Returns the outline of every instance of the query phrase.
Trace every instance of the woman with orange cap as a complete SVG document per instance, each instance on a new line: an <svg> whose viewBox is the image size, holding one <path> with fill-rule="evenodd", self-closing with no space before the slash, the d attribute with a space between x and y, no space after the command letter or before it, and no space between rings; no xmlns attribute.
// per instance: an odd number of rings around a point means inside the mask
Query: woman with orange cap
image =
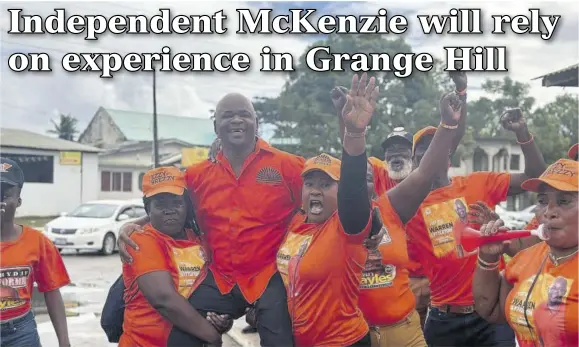
<svg viewBox="0 0 579 347"><path fill-rule="evenodd" d="M518 252L522 250L532 246L537 243L541 241L538 237L534 236L519 239L511 243L506 250L506 253L510 256L514 256ZM578 156L579 144L574 144L568 151L568 158L572 160L578 161ZM536 229L539 225L537 217L533 217L525 227L524 230L532 230Z"/></svg>
<svg viewBox="0 0 579 347"><path fill-rule="evenodd" d="M508 263L505 271L501 274L498 269L498 261L508 242L487 244L479 248L478 264L474 278L474 294L476 310L481 316L491 322L501 322L505 320L514 328L520 347L534 346L557 347L578 346L578 237L579 233L578 220L579 203L578 172L579 162L567 159L561 159L549 167L539 178L526 180L522 185L523 189L538 193L538 203L541 208L537 214L538 220L543 226L548 240L521 251ZM484 224L480 230L483 235L494 235L503 224L503 220L497 219Z"/></svg>
<svg viewBox="0 0 579 347"><path fill-rule="evenodd" d="M287 235L277 255L277 265L288 291L288 306L292 322L296 346L368 346L372 344L368 324L358 305L361 277L369 252L363 245L370 232L371 224L371 204L367 185L366 128L372 116L377 96L374 77L366 86L366 73L358 84L358 75L354 76L343 115L346 127L342 161L325 154L309 159L303 170L302 205L304 210L297 214L290 223ZM449 94L441 100L441 125L435 135L432 148L427 154L421 165L397 186L381 196L376 202L386 229L403 231L404 223L412 217L429 191L434 173L445 164L444 159L450 148L461 116L461 104L455 94Z"/></svg>

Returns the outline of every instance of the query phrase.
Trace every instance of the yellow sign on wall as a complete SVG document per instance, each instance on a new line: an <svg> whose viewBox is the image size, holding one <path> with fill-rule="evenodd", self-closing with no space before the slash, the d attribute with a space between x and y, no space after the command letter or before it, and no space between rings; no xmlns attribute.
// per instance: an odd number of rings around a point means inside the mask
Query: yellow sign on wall
<svg viewBox="0 0 579 347"><path fill-rule="evenodd" d="M82 158L81 156L81 152L60 152L60 164L63 165L81 165Z"/></svg>
<svg viewBox="0 0 579 347"><path fill-rule="evenodd" d="M181 166L186 167L203 161L208 159L209 148L201 147L193 147L191 148L182 148L182 155Z"/></svg>

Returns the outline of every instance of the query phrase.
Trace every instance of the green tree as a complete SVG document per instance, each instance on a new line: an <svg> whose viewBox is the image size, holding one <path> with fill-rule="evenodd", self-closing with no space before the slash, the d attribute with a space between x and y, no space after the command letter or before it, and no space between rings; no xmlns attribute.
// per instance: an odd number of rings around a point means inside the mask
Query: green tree
<svg viewBox="0 0 579 347"><path fill-rule="evenodd" d="M74 141L74 136L78 133L77 126L77 119L69 114L68 115L64 114L60 114L58 121L51 119L51 122L54 128L48 131L48 133L56 134L59 138L65 140Z"/></svg>
<svg viewBox="0 0 579 347"><path fill-rule="evenodd" d="M530 129L536 136L536 140L545 158L546 162L550 164L563 157L567 158L567 151L572 144L578 143L578 117L579 113L578 104L579 101L577 95L565 94L558 97L552 102L535 110L531 115L530 123Z"/></svg>
<svg viewBox="0 0 579 347"><path fill-rule="evenodd" d="M536 135L536 141L544 156L547 163L551 163L565 156L570 145L578 142L578 100L577 95L566 94L559 96L553 101L542 107L536 107L535 99L529 95L529 84L513 81L509 76L501 80L487 80L482 85L482 89L490 95L469 103L468 124L479 137L484 136L495 137L499 136L512 137L513 135L504 130L500 124L500 116L507 108L520 107L528 123L530 131Z"/></svg>
<svg viewBox="0 0 579 347"><path fill-rule="evenodd" d="M275 139L298 139L299 145L275 144L282 149L297 153L306 157L325 152L336 154L340 148L338 124L329 93L335 85L350 86L352 71L347 68L346 71L314 72L305 66L305 52L299 59L294 71L290 73L280 95L274 98L258 98L254 103L260 122L276 125ZM371 123L368 140L372 155L382 156L380 145L384 138L394 127L403 126L410 131L415 131L427 125L436 125L439 119L438 112L438 104L443 88L452 88L447 74L442 71L442 64L436 63L434 72L426 73L415 72L407 78L397 78L391 73L374 73L380 90L380 97ZM331 52L342 53L388 53L391 57L398 53L412 53L411 47L402 39L390 40L381 35L331 35L326 39L312 44L306 51L316 46L330 46Z"/></svg>

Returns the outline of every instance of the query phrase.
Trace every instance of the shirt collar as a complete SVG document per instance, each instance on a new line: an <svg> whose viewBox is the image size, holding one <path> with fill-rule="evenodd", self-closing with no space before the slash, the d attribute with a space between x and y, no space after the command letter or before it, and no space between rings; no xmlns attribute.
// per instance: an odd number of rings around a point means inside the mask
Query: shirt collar
<svg viewBox="0 0 579 347"><path fill-rule="evenodd" d="M256 140L254 152L251 152L256 154L260 151L263 150L271 153L272 152L274 148L267 142L261 138L256 136ZM222 161L227 159L225 158L222 150L220 150L216 158L217 161Z"/></svg>

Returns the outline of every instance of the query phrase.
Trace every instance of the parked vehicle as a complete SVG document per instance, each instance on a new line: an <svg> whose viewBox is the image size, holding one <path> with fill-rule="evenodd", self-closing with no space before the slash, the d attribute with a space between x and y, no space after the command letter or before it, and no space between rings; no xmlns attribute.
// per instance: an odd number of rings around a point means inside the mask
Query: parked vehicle
<svg viewBox="0 0 579 347"><path fill-rule="evenodd" d="M132 200L128 201L118 200L102 200L84 203L70 213L62 213L61 216L47 223L44 229L46 235L55 245L61 252L63 249L86 250L94 250L106 255L112 254L116 249L116 241L118 238L120 227L125 223L143 216L146 214L142 201Z"/></svg>
<svg viewBox="0 0 579 347"><path fill-rule="evenodd" d="M536 205L532 205L516 213L516 218L522 222L526 223L530 222L533 217L535 216L538 206Z"/></svg>
<svg viewBox="0 0 579 347"><path fill-rule="evenodd" d="M523 228L526 224L526 223L521 221L518 217L517 212L509 211L500 205L495 206L495 211L505 223L505 227L506 226L512 229L519 229Z"/></svg>

